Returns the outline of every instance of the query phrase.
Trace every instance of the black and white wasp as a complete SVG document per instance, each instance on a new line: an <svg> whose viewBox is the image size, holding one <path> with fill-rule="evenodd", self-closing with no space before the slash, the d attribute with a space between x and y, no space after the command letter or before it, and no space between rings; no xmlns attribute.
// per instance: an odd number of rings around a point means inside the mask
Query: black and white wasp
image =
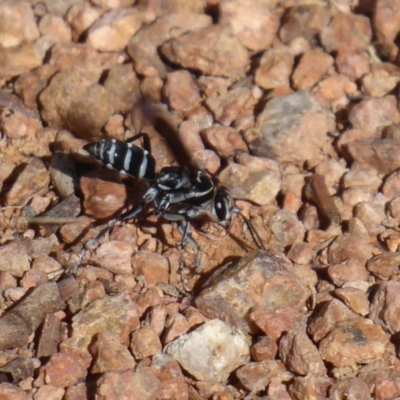
<svg viewBox="0 0 400 400"><path fill-rule="evenodd" d="M102 230L94 238L87 242L84 248L84 253L94 246L103 235L107 232L118 222L137 217L147 206L152 205L156 213L169 221L176 222L179 230L182 235L181 246L181 260L187 241L196 249L195 267L199 268L201 251L199 246L189 233L191 220L210 209L213 216L222 226L227 227L230 223L233 214L238 214L243 218L249 229L257 246L266 250L257 232L249 221L237 208L232 205L232 197L226 188L216 186L210 176L204 171L199 169L189 170L180 167L172 166L163 167L157 174L155 160L151 153L150 139L146 133L141 133L124 142L112 139L103 139L97 142L87 144L82 148L108 167L113 168L121 173L137 178L148 180L150 185L141 202L134 208L110 220ZM139 147L131 142L139 139L143 139L143 147ZM182 274L182 265L179 266Z"/></svg>

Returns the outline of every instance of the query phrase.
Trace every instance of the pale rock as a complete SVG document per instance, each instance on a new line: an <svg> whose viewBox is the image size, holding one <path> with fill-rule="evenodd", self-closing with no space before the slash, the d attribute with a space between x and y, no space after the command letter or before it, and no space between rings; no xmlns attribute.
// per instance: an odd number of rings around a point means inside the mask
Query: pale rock
<svg viewBox="0 0 400 400"><path fill-rule="evenodd" d="M218 319L215 319L210 321L188 334L184 335L167 345L164 350L168 354L178 361L181 366L189 373L199 380L217 382L221 382L227 379L234 370L248 362L250 358L250 344L248 338L239 330L235 329Z"/></svg>

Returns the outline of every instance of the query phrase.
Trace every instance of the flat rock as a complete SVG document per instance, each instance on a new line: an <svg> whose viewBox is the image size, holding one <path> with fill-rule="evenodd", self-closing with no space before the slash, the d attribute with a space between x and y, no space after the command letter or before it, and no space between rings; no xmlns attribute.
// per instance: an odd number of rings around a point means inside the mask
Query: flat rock
<svg viewBox="0 0 400 400"><path fill-rule="evenodd" d="M337 322L325 338L321 342L319 346L320 353L323 360L331 363L336 367L354 366L358 363L363 364L368 364L381 358L385 352L390 340L383 330L379 325L375 325L371 320L359 318Z"/></svg>
<svg viewBox="0 0 400 400"><path fill-rule="evenodd" d="M351 51L365 51L371 42L372 36L372 30L370 24L370 20L364 15L337 13L332 19L328 25L323 28L320 37L322 44L328 53L329 52L342 50Z"/></svg>
<svg viewBox="0 0 400 400"><path fill-rule="evenodd" d="M114 296L105 296L92 302L84 309L73 317L72 330L72 338L79 340L88 345L96 334L107 331L116 334L122 342L128 344L129 340L128 337L130 333L139 327L139 318L136 304L131 300L129 296L125 294Z"/></svg>
<svg viewBox="0 0 400 400"><path fill-rule="evenodd" d="M302 375L312 374L324 376L327 371L316 346L306 334L306 324L299 324L284 335L283 335L279 342L279 356L282 361L289 370L297 374Z"/></svg>
<svg viewBox="0 0 400 400"><path fill-rule="evenodd" d="M221 26L214 25L178 37L163 44L160 51L168 60L185 68L193 69L202 72L203 74L227 77L238 78L244 74L249 64L249 55L247 51L237 38L224 30Z"/></svg>
<svg viewBox="0 0 400 400"><path fill-rule="evenodd" d="M303 54L292 75L293 86L298 90L310 90L328 71L335 61L330 55L318 49L312 49ZM312 74L310 70L310 65L313 65Z"/></svg>
<svg viewBox="0 0 400 400"><path fill-rule="evenodd" d="M222 185L228 188L234 198L248 200L261 205L275 203L275 198L279 191L281 182L278 164L272 160L258 158L251 156L246 153L242 153L237 159L238 163L231 163L220 173L219 180Z"/></svg>
<svg viewBox="0 0 400 400"><path fill-rule="evenodd" d="M400 168L400 139L393 139L385 138L383 139L370 139L358 140L348 144L347 147L348 151L354 162L356 162L360 169L366 169L375 168L380 174L389 174Z"/></svg>
<svg viewBox="0 0 400 400"><path fill-rule="evenodd" d="M219 276L205 289L201 292L196 300L196 304L200 311L210 318L219 318L244 331L252 331L254 327L252 322L248 320L248 313L253 307L286 306L301 309L305 306L306 300L309 296L309 290L300 282L293 269L286 264L281 258L261 251L252 251L246 256Z"/></svg>
<svg viewBox="0 0 400 400"><path fill-rule="evenodd" d="M282 87L290 87L290 76L291 76L294 64L294 56L288 47L279 47L267 50L260 59L259 64L255 72L254 79L256 84L262 88L267 90Z"/></svg>
<svg viewBox="0 0 400 400"><path fill-rule="evenodd" d="M310 41L317 36L328 23L330 19L330 9L324 4L298 4L288 9L279 32L279 36L284 44L289 44L296 39L300 37Z"/></svg>
<svg viewBox="0 0 400 400"><path fill-rule="evenodd" d="M90 372L94 374L99 373L104 373L108 371L122 371L134 368L136 364L130 352L125 346L121 344L118 336L108 332L102 332L96 336L89 349L90 352L93 358L93 364Z"/></svg>
<svg viewBox="0 0 400 400"><path fill-rule="evenodd" d="M132 57L135 70L137 73L146 76L158 76L164 79L167 75L167 69L158 54L157 48L165 42L171 39L176 38L188 32L206 27L212 24L211 16L181 11L163 15L152 24L144 27L130 40L127 50L129 55Z"/></svg>
<svg viewBox="0 0 400 400"><path fill-rule="evenodd" d="M303 92L276 97L269 101L257 119L256 127L260 129L261 136L249 135L245 132L244 137L254 155L264 157L274 158L281 163L293 163L302 167L306 160L322 156L322 148L330 142L328 132L333 131L333 114L322 108L310 94Z"/></svg>
<svg viewBox="0 0 400 400"><path fill-rule="evenodd" d="M38 192L47 188L50 182L50 175L43 162L43 161L38 158L33 158L25 167L19 175L6 195L6 200L8 205L13 205L22 204Z"/></svg>
<svg viewBox="0 0 400 400"><path fill-rule="evenodd" d="M87 85L87 77L75 70L69 70L71 71L61 72L54 76L49 85L40 95L40 101L43 106L42 113L42 117L50 126L58 128L65 128L78 135L84 137L99 135L101 129L109 119L113 113L113 108L109 101L106 89L97 83Z"/></svg>

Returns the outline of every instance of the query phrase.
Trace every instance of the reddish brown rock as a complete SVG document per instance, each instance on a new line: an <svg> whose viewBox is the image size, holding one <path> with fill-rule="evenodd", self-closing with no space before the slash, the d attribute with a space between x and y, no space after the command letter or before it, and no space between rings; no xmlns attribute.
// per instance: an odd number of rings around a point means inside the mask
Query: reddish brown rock
<svg viewBox="0 0 400 400"><path fill-rule="evenodd" d="M51 37L54 40L63 42L67 42L71 40L71 29L68 24L64 20L64 19L57 15L47 14L40 20L39 27L40 33L42 36L46 35Z"/></svg>
<svg viewBox="0 0 400 400"><path fill-rule="evenodd" d="M388 199L392 199L396 197L400 197L399 182L400 184L400 173L396 171L387 177L384 184L382 188L382 192Z"/></svg>
<svg viewBox="0 0 400 400"><path fill-rule="evenodd" d="M384 354L389 343L389 339L382 329L379 325L375 325L369 320L360 318L350 319L351 320L340 321L335 324L332 329L320 343L319 348L321 356L324 361L332 363L336 367L354 366L358 363L364 364L368 364L379 359Z"/></svg>
<svg viewBox="0 0 400 400"><path fill-rule="evenodd" d="M330 393L331 397L340 399L344 399L349 396L353 396L355 399L359 399L372 400L372 398L368 386L362 379L354 377L354 378L341 379L336 382L332 385L330 389Z"/></svg>
<svg viewBox="0 0 400 400"><path fill-rule="evenodd" d="M40 101L43 106L42 117L53 127L66 128L75 133L85 137L95 136L112 115L113 111L112 105L109 102L106 91L103 86L96 84L88 85L85 76L76 70L71 70L67 72L60 72L52 79L50 84L40 95Z"/></svg>
<svg viewBox="0 0 400 400"><path fill-rule="evenodd" d="M130 348L136 360L141 360L147 357L150 357L154 355L162 352L162 346L158 335L155 330L149 326L145 326L133 332L131 339Z"/></svg>
<svg viewBox="0 0 400 400"><path fill-rule="evenodd" d="M400 263L400 256L398 253L388 252L384 252L374 257L368 261L367 266L368 271L369 271L380 280L387 280L395 278L398 274Z"/></svg>
<svg viewBox="0 0 400 400"><path fill-rule="evenodd" d="M327 335L327 334L333 327L337 322L342 321L349 319L353 319L358 317L358 315L352 311L340 301L336 299L332 299L331 301L325 302L313 317L308 325L308 331L312 336L314 341L318 342Z"/></svg>
<svg viewBox="0 0 400 400"><path fill-rule="evenodd" d="M246 151L247 147L240 134L238 131L230 127L220 126L213 126L206 129L202 132L202 136L206 143L214 149L220 157L227 158L231 155L234 150L239 150Z"/></svg>
<svg viewBox="0 0 400 400"><path fill-rule="evenodd" d="M8 205L13 205L22 204L38 192L46 189L50 181L50 176L43 162L37 158L33 158L25 167L14 182L11 189L6 193L6 200Z"/></svg>
<svg viewBox="0 0 400 400"><path fill-rule="evenodd" d="M315 37L328 23L330 19L330 9L323 4L300 4L288 9L281 27L279 31L279 35L283 43L288 44L300 37L301 37L311 42Z"/></svg>
<svg viewBox="0 0 400 400"><path fill-rule="evenodd" d="M311 374L304 377L295 377L292 382L289 386L289 392L291 396L291 399L301 400L304 399L323 399L327 398L328 390L332 383L332 379L326 377L320 376L316 376Z"/></svg>
<svg viewBox="0 0 400 400"><path fill-rule="evenodd" d="M374 323L379 324L392 334L397 333L400 329L400 320L398 316L400 313L400 283L396 281L388 281L380 284L371 304L369 316Z"/></svg>
<svg viewBox="0 0 400 400"><path fill-rule="evenodd" d="M41 48L40 44L32 43L34 44L23 44L19 46L7 48L0 48L0 79L8 79L15 77L32 70L42 64L46 49Z"/></svg>
<svg viewBox="0 0 400 400"><path fill-rule="evenodd" d="M331 104L332 108L336 111L336 103L338 108L342 108L349 102L346 96L351 96L357 94L357 85L353 82L345 75L334 74L321 81L313 91L313 93L321 104Z"/></svg>
<svg viewBox="0 0 400 400"><path fill-rule="evenodd" d="M329 264L335 264L352 259L362 265L364 265L371 258L372 254L372 247L365 238L355 235L348 234L344 234L339 237L330 245L329 250Z"/></svg>
<svg viewBox="0 0 400 400"><path fill-rule="evenodd" d="M284 197L283 205L283 209L296 213L297 213L302 205L302 197L303 189L305 182L304 175L297 173L290 173L282 175L281 193Z"/></svg>
<svg viewBox="0 0 400 400"><path fill-rule="evenodd" d="M65 392L65 396L64 396L63 400L86 400L87 398L87 388L86 383L82 382L76 385L68 387Z"/></svg>
<svg viewBox="0 0 400 400"><path fill-rule="evenodd" d="M3 399L18 400L28 400L29 398L28 394L22 389L17 386L17 385L6 382L2 382L1 384L0 382L0 395Z"/></svg>
<svg viewBox="0 0 400 400"><path fill-rule="evenodd" d="M127 194L125 185L120 183L111 181L111 179L117 176L115 173L107 171L101 171L101 174L96 171L90 175L83 176L80 180L80 187L84 196L83 207L87 216L92 216L100 220L108 218L116 214L121 212L126 200ZM108 178L112 178L109 180L105 180Z"/></svg>
<svg viewBox="0 0 400 400"><path fill-rule="evenodd" d="M31 6L28 2L23 2L5 1L0 4L0 47L7 48L17 46L24 43L32 42L39 37L39 32Z"/></svg>
<svg viewBox="0 0 400 400"><path fill-rule="evenodd" d="M267 90L282 87L290 87L290 82L289 80L292 73L294 62L294 56L289 48L283 47L273 48L264 53L260 60L254 76L255 83L262 88Z"/></svg>
<svg viewBox="0 0 400 400"><path fill-rule="evenodd" d="M74 316L72 327L73 331L72 336L75 340L81 340L82 345L85 343L89 344L93 337L97 334L106 331L116 334L120 339L121 342L126 344L129 342L128 337L130 333L139 328L139 319L137 305L125 294L114 296L105 296L92 302L83 310Z"/></svg>
<svg viewBox="0 0 400 400"><path fill-rule="evenodd" d="M118 53L113 52L105 53L101 53L91 48L85 44L68 42L69 43L57 43L52 46L51 50L48 54L49 58L48 60L49 64L54 66L59 71L69 71L74 70L73 75L79 78L83 79L84 86L89 86L98 83L104 71L110 69L113 65L118 64Z"/></svg>
<svg viewBox="0 0 400 400"><path fill-rule="evenodd" d="M268 222L268 226L272 232L278 245L284 248L293 244L302 242L304 239L305 229L302 223L300 222L295 214L289 211L283 210L279 210L270 218Z"/></svg>
<svg viewBox="0 0 400 400"><path fill-rule="evenodd" d="M366 293L362 290L357 288L351 287L344 287L335 290L335 295L341 300L353 311L358 314L362 316L366 316L369 312L369 301Z"/></svg>
<svg viewBox="0 0 400 400"><path fill-rule="evenodd" d="M40 121L35 118L30 118L22 113L18 111L5 118L1 122L1 128L3 132L9 139L13 139L24 138L26 137L31 138L35 136L38 130L42 128Z"/></svg>
<svg viewBox="0 0 400 400"><path fill-rule="evenodd" d="M40 387L39 388L35 394L35 397L39 400L44 400L48 399L55 400L60 400L64 399L65 390L63 388L50 385L44 385Z"/></svg>
<svg viewBox="0 0 400 400"><path fill-rule="evenodd" d="M139 100L139 81L131 65L129 64L118 64L111 67L104 82L104 86L108 94L108 100L113 106L114 113L130 111Z"/></svg>
<svg viewBox="0 0 400 400"><path fill-rule="evenodd" d="M97 335L94 339L93 343L90 345L89 350L93 358L93 364L90 372L94 374L99 373L104 373L110 371L122 371L134 368L135 366L135 361L127 348L121 344L118 336L108 332L104 332Z"/></svg>
<svg viewBox="0 0 400 400"><path fill-rule="evenodd" d="M371 187L364 185L354 186L347 189L343 191L342 196L343 206L351 207L351 214L348 215L354 215L353 211L355 206L360 203L372 203L373 201L374 193ZM361 219L357 218L360 222L361 222Z"/></svg>
<svg viewBox="0 0 400 400"><path fill-rule="evenodd" d="M337 13L332 19L328 25L323 28L320 36L322 44L327 52L340 51L347 51L354 52L365 51L368 47L371 41L372 36L372 32L369 19L363 15L347 14Z"/></svg>
<svg viewBox="0 0 400 400"><path fill-rule="evenodd" d="M290 371L300 375L306 375L311 374L324 376L327 372L317 348L309 338L305 331L306 326L303 324L298 324L281 338L279 342L279 355L281 360Z"/></svg>
<svg viewBox="0 0 400 400"><path fill-rule="evenodd" d="M375 398L385 400L396 399L400 394L400 371L394 370L391 366L384 368L381 367L366 373L360 373L360 379L363 379L367 384L369 388L370 392L373 392Z"/></svg>
<svg viewBox="0 0 400 400"><path fill-rule="evenodd" d="M366 169L373 168L377 169L380 174L390 174L400 167L399 157L400 151L400 140L396 139L366 139L353 142L347 145L349 153L353 159L361 169Z"/></svg>
<svg viewBox="0 0 400 400"><path fill-rule="evenodd" d="M335 59L336 67L339 73L347 76L353 81L357 80L366 74L369 73L370 69L368 56L366 52L350 52L345 50L343 51L339 51Z"/></svg>
<svg viewBox="0 0 400 400"><path fill-rule="evenodd" d="M161 381L161 385L158 391L159 398L174 398L178 400L184 400L189 398L190 387L187 382L178 363L169 355L163 353L152 356L152 367L155 371L157 376Z"/></svg>
<svg viewBox="0 0 400 400"><path fill-rule="evenodd" d="M400 4L399 0L378 0L375 5L372 22L373 28L382 52L384 56L392 60L398 56L398 47L395 41L399 32L398 25L400 18L399 6Z"/></svg>
<svg viewBox="0 0 400 400"><path fill-rule="evenodd" d="M372 68L371 73L366 74L362 79L362 84L361 88L363 93L364 93L368 96L377 97L382 97L386 95L392 91L397 85L400 80L400 74L398 69L390 68L390 67L385 69L383 65L381 68Z"/></svg>
<svg viewBox="0 0 400 400"><path fill-rule="evenodd" d="M231 163L220 173L219 178L220 183L227 188L235 199L240 199L249 200L257 204L270 204L275 202L275 198L279 191L280 187L280 172L277 163L273 160L257 158L245 153L241 153L236 158L237 163Z"/></svg>
<svg viewBox="0 0 400 400"><path fill-rule="evenodd" d="M107 9L120 8L132 6L137 1L135 0L94 0L90 3L92 3L100 7Z"/></svg>
<svg viewBox="0 0 400 400"><path fill-rule="evenodd" d="M183 112L188 111L195 107L200 101L200 96L199 89L192 75L187 71L183 70L179 70L169 73L168 73L166 81L163 88L163 94L171 110L176 111L181 111Z"/></svg>
<svg viewBox="0 0 400 400"><path fill-rule="evenodd" d="M369 276L368 272L364 264L360 264L357 260L353 259L348 260L344 261L337 264L333 264L328 267L328 274L330 278L335 285L339 287L348 282L354 282L352 281L362 280L367 281Z"/></svg>
<svg viewBox="0 0 400 400"><path fill-rule="evenodd" d="M149 400L154 399L160 386L160 381L157 377L155 372L149 367L143 367L134 372L131 369L123 372L106 372L97 382L97 396L99 400L116 400L125 398L128 399L139 398L145 400Z"/></svg>
<svg viewBox="0 0 400 400"><path fill-rule="evenodd" d="M75 3L70 7L66 16L66 20L68 23L72 30L72 38L76 43L82 34L104 13L104 9L92 6L87 3Z"/></svg>
<svg viewBox="0 0 400 400"><path fill-rule="evenodd" d="M157 283L164 282L168 282L169 276L169 264L167 259L162 255L144 250L141 250L134 255L131 261L131 264L133 269L137 275L143 275L145 278L147 283L156 285Z"/></svg>
<svg viewBox="0 0 400 400"><path fill-rule="evenodd" d="M118 51L123 50L128 44L131 38L140 28L143 22L141 14L134 8L122 8L109 11L103 15L92 25L90 27L87 33L87 43L94 49L105 52Z"/></svg>
<svg viewBox="0 0 400 400"><path fill-rule="evenodd" d="M268 4L261 3L256 0L222 0L219 6L220 18L219 22L222 26L227 28L238 38L241 43L251 51L258 52L267 49L271 45L279 27L279 21L276 14L268 7Z"/></svg>
<svg viewBox="0 0 400 400"><path fill-rule="evenodd" d="M270 306L289 307L300 309L304 306L309 294L308 289L301 284L291 268L286 266L279 257L253 251L223 274L208 288L202 291L196 301L197 308L208 317L219 317L230 323L247 331L252 328L244 317L252 307L266 307ZM232 296L236 298L240 297L241 301L232 308Z"/></svg>
<svg viewBox="0 0 400 400"><path fill-rule="evenodd" d="M48 278L46 274L42 271L38 269L34 269L32 268L24 274L24 276L21 281L22 286L26 289L38 286L43 284L47 282Z"/></svg>
<svg viewBox="0 0 400 400"><path fill-rule="evenodd" d="M187 333L190 328L190 326L186 318L182 314L178 313L174 313L167 317L165 328L163 336L163 343L168 343L177 338Z"/></svg>
<svg viewBox="0 0 400 400"><path fill-rule="evenodd" d="M251 352L252 358L256 361L274 360L278 351L278 347L275 340L267 336L260 336L257 341L251 348Z"/></svg>
<svg viewBox="0 0 400 400"><path fill-rule="evenodd" d="M292 78L293 83L294 87L298 90L310 90L327 72L332 65L334 61L332 57L328 54L318 49L312 49L304 54L300 60L293 73ZM314 66L310 72L310 65Z"/></svg>
<svg viewBox="0 0 400 400"><path fill-rule="evenodd" d="M289 307L280 307L272 306L270 307L261 307L253 310L250 315L251 320L269 337L275 340L279 339L284 333L289 331L300 322L304 322L305 318L304 314L293 308Z"/></svg>
<svg viewBox="0 0 400 400"><path fill-rule="evenodd" d="M395 197L390 203L389 203L387 211L388 212L388 216L394 219L395 219L396 223L400 224L400 198Z"/></svg>
<svg viewBox="0 0 400 400"><path fill-rule="evenodd" d="M167 70L160 58L157 51L158 47L168 40L179 37L187 32L204 28L212 24L211 16L186 12L175 13L162 15L151 25L139 31L130 41L127 50L130 56L132 57L135 70L138 74L146 76L158 76L164 79L167 75ZM189 6L195 4L190 1ZM162 7L165 9L165 2Z"/></svg>
<svg viewBox="0 0 400 400"><path fill-rule="evenodd" d="M61 353L54 353L51 357L48 363L43 367L44 381L48 384L58 387L63 387L70 386L77 383L80 380L85 379L87 372L80 359L69 354Z"/></svg>
<svg viewBox="0 0 400 400"><path fill-rule="evenodd" d="M394 96L388 96L381 98L366 98L352 108L349 114L349 120L354 128L374 132L379 132L383 128L394 123L398 123L400 120L400 114L398 110L397 102Z"/></svg>
<svg viewBox="0 0 400 400"><path fill-rule="evenodd" d="M379 234L383 232L385 228L382 224L386 216L385 213L385 204L388 199L384 199L383 204L377 202L372 204L364 202L361 202L356 205L354 211L354 216L362 221L369 235L374 236Z"/></svg>
<svg viewBox="0 0 400 400"><path fill-rule="evenodd" d="M225 94L220 94L208 98L205 102L206 106L210 109L214 116L216 121L225 126L229 126L242 114L247 102L251 100L251 96L252 94L250 88L243 86L239 86L230 90Z"/></svg>
<svg viewBox="0 0 400 400"><path fill-rule="evenodd" d="M161 46L161 52L168 60L185 68L194 69L200 71L204 74L237 78L243 75L247 68L249 61L249 56L247 51L236 37L226 33L218 24L213 26L195 31L171 40Z"/></svg>
<svg viewBox="0 0 400 400"><path fill-rule="evenodd" d="M257 392L261 391L267 387L273 378L279 378L284 376L285 372L284 367L280 361L272 360L266 360L268 361L257 362L253 362L241 367L236 371L236 375L239 380L243 386L247 389L252 392Z"/></svg>
<svg viewBox="0 0 400 400"><path fill-rule="evenodd" d="M321 107L310 94L302 92L277 97L269 101L261 113L258 117L256 126L261 129L262 137L249 137L245 131L244 137L250 149L255 155L263 157L270 157L272 153L278 162L283 163L293 163L302 167L305 161L309 159L315 159L320 153L320 149L329 143L327 132L332 130L333 115ZM286 110L289 108L291 112L289 116Z"/></svg>
<svg viewBox="0 0 400 400"><path fill-rule="evenodd" d="M46 87L47 83L51 76L55 73L57 69L53 65L45 64L37 68L32 71L27 72L21 75L15 83L14 89L22 99L27 106L33 108L38 107L38 100L37 98L40 92Z"/></svg>
<svg viewBox="0 0 400 400"><path fill-rule="evenodd" d="M115 274L128 274L132 273L131 261L131 257L133 252L132 244L124 241L112 240L102 244L96 249L94 254L92 258L94 262L102 267Z"/></svg>

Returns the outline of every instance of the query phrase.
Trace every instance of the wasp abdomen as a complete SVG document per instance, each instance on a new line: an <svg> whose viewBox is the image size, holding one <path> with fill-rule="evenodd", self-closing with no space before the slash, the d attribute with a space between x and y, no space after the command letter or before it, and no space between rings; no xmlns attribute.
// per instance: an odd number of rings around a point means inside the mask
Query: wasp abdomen
<svg viewBox="0 0 400 400"><path fill-rule="evenodd" d="M121 173L130 175L134 177L152 180L155 180L155 161L152 155L145 150L131 143L127 143L113 139L111 140L102 139L101 141L87 144L82 148L92 155L107 166L115 169Z"/></svg>

